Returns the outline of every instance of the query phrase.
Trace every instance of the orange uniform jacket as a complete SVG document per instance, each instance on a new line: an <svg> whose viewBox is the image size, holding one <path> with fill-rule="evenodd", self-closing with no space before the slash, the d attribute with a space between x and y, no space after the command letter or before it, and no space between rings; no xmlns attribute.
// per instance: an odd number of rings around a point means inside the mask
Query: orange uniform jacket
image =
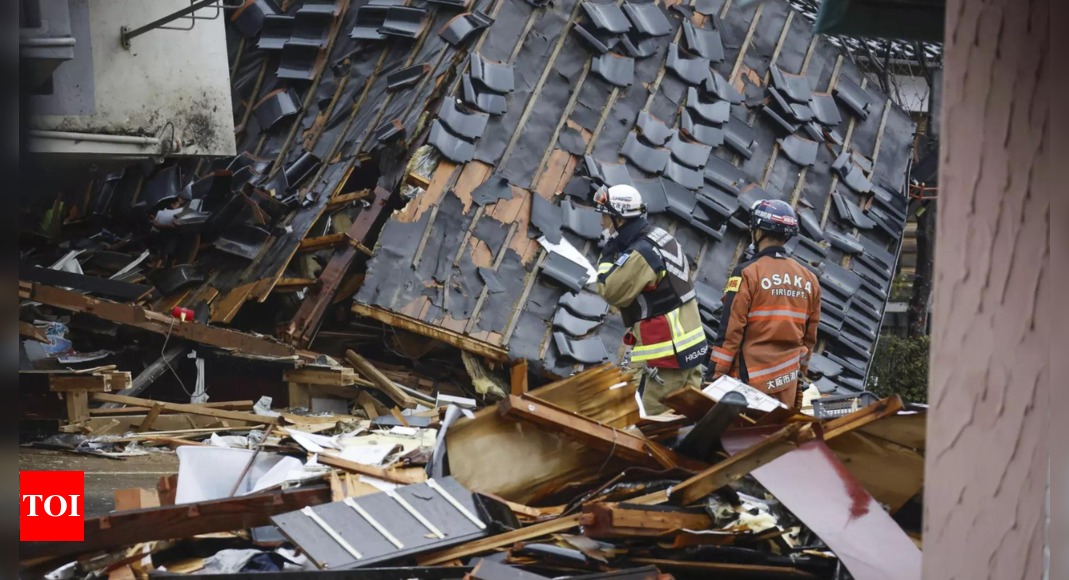
<svg viewBox="0 0 1069 580"><path fill-rule="evenodd" d="M727 284L719 334L711 355L711 362L715 364L714 378L727 373L762 391L771 394L789 406L793 405L800 372L804 375L815 345L820 314L821 295L818 277L789 256L781 246L767 248L736 268Z"/></svg>

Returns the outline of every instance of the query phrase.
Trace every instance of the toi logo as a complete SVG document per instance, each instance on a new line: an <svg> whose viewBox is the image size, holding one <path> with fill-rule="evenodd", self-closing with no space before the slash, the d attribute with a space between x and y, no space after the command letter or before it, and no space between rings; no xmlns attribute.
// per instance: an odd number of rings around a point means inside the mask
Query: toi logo
<svg viewBox="0 0 1069 580"><path fill-rule="evenodd" d="M36 471L21 471L20 476L19 492L20 496L20 541L84 541L84 472Z"/></svg>

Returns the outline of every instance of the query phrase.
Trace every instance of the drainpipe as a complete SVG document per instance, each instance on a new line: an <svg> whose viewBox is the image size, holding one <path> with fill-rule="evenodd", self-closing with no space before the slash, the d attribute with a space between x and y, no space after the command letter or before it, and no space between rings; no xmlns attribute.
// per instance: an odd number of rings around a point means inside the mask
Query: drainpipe
<svg viewBox="0 0 1069 580"><path fill-rule="evenodd" d="M41 130L29 130L28 132L31 137L46 139L95 142L135 145L147 147L153 146L158 147L161 143L160 139L153 137L125 136L119 135L94 134Z"/></svg>

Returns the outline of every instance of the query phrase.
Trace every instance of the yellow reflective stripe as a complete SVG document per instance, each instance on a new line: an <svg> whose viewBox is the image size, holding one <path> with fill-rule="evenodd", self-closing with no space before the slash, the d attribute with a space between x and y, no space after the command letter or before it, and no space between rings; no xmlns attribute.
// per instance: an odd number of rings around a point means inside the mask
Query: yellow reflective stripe
<svg viewBox="0 0 1069 580"><path fill-rule="evenodd" d="M665 356L672 355L674 356L674 352L672 349L668 349L665 351L660 351L652 353L643 354L635 355L633 353L631 360L633 362L639 362L654 359L661 358Z"/></svg>
<svg viewBox="0 0 1069 580"><path fill-rule="evenodd" d="M697 345L703 342L705 339L704 333L700 334L702 335L696 336L681 343L677 345L678 350L684 351Z"/></svg>
<svg viewBox="0 0 1069 580"><path fill-rule="evenodd" d="M601 262L598 267L598 274L603 274L609 272L613 268L614 264L610 262Z"/></svg>
<svg viewBox="0 0 1069 580"><path fill-rule="evenodd" d="M672 341L662 341L664 342L657 343L640 345L635 347L632 352L635 353L640 353L649 351L654 350L671 349L673 345Z"/></svg>
<svg viewBox="0 0 1069 580"><path fill-rule="evenodd" d="M684 332L679 320L679 308L666 314L672 328L673 339L680 337Z"/></svg>

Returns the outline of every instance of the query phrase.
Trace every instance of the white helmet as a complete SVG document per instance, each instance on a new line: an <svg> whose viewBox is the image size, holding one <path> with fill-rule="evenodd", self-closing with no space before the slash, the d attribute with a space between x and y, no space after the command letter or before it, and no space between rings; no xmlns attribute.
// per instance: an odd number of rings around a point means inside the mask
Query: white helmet
<svg viewBox="0 0 1069 580"><path fill-rule="evenodd" d="M602 186L594 193L594 201L598 210L609 215L622 218L638 217L646 213L647 209L638 190L632 186L624 184L606 188Z"/></svg>

